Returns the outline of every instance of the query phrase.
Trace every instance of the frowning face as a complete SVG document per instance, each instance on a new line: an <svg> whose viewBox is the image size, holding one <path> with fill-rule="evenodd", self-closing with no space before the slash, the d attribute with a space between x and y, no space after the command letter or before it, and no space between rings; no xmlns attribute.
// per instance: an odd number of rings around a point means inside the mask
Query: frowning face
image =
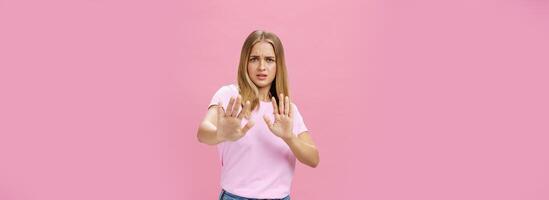
<svg viewBox="0 0 549 200"><path fill-rule="evenodd" d="M259 42L252 47L250 55L248 60L247 71L250 78L255 85L260 88L270 87L275 77L276 73L276 59L274 49L270 43L266 42Z"/></svg>

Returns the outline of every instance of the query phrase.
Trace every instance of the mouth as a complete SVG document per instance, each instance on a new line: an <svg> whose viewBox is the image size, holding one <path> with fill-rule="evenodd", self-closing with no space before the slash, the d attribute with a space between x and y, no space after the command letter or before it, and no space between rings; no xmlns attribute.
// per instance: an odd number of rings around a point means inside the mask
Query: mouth
<svg viewBox="0 0 549 200"><path fill-rule="evenodd" d="M255 76L260 80L264 80L267 79L267 75L263 74L259 74Z"/></svg>

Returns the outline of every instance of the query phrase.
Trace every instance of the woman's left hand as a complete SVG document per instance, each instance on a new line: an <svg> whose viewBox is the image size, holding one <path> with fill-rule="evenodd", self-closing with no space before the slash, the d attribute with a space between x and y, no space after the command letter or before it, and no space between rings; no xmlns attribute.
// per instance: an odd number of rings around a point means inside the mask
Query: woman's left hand
<svg viewBox="0 0 549 200"><path fill-rule="evenodd" d="M284 140L289 139L295 137L293 133L293 117L292 110L290 102L289 97L282 94L280 94L279 99L279 106L273 96L272 98L273 112L275 120L273 124L267 115L263 116L266 123L271 132Z"/></svg>

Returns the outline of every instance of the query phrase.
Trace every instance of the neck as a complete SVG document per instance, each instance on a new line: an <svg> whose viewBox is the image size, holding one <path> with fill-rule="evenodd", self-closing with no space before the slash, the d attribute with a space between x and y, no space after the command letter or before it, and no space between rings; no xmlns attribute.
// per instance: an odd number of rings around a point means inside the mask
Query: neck
<svg viewBox="0 0 549 200"><path fill-rule="evenodd" d="M259 100L262 101L270 101L271 96L270 98L269 92L270 86L266 87L260 88L258 88L259 92Z"/></svg>

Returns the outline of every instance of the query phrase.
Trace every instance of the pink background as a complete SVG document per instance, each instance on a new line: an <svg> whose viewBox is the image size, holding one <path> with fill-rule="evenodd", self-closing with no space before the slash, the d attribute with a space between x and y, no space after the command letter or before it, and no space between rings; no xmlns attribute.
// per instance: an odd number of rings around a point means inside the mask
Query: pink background
<svg viewBox="0 0 549 200"><path fill-rule="evenodd" d="M321 163L315 170L298 164L292 192L293 199L366 199L385 200L408 199L434 200L467 199L534 200L549 199L549 2L541 0L496 0L426 1L391 0L322 2L316 1L126 1L118 0L60 1L0 0L0 200L185 199L216 199L219 191L219 163L215 148L196 142L196 129L213 94L221 85L234 83L241 46L247 34L256 29L265 29L278 33L285 47L293 99L298 106L320 151Z"/></svg>

